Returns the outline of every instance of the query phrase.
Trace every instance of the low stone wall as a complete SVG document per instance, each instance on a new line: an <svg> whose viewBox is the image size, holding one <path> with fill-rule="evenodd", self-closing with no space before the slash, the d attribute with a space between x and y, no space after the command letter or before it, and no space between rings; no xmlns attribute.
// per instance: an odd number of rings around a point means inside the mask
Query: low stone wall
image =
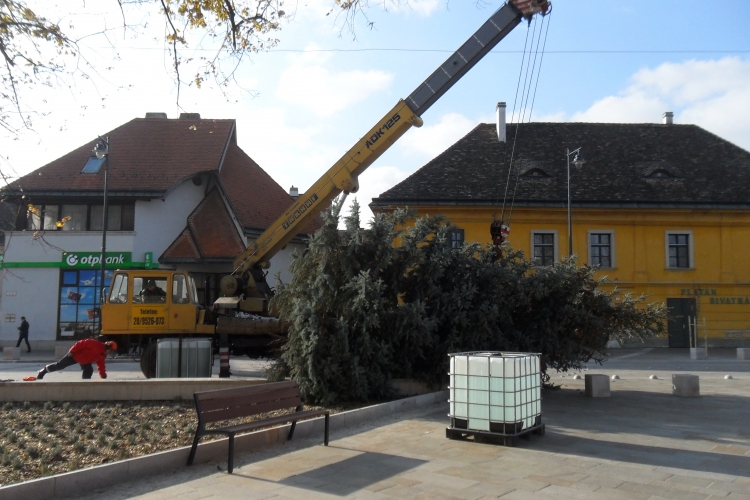
<svg viewBox="0 0 750 500"><path fill-rule="evenodd" d="M195 392L231 388L266 383L266 380L252 380L237 378L163 378L159 379L137 380L126 381L93 379L70 382L28 382L24 381L0 382L0 401L111 401L192 399Z"/></svg>
<svg viewBox="0 0 750 500"><path fill-rule="evenodd" d="M159 474L186 467L190 446L57 475L24 482L0 488L0 500L45 500L64 497L76 497L90 493L95 489ZM331 415L329 424L330 440L336 440L336 431L362 424L368 421L385 418L395 413L447 401L448 391L440 391ZM289 425L236 436L235 441L235 460L243 453L286 441L289 430ZM226 460L228 451L227 438L203 443L198 446L195 464ZM324 417L298 422L295 430L294 439L319 437L323 442Z"/></svg>

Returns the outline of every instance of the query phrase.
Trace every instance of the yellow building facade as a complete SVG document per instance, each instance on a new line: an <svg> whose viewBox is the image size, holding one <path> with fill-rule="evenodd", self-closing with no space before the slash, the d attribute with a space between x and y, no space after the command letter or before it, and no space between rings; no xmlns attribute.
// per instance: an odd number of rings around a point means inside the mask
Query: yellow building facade
<svg viewBox="0 0 750 500"><path fill-rule="evenodd" d="M511 176L497 175L502 189L503 177L511 177L510 191L516 191L515 199L505 198L504 222L510 227L509 244L541 265L552 265L573 252L580 263L598 267L597 276L607 276L621 292L648 295L647 302L663 302L669 307L668 334L655 344L676 347L705 346L750 346L750 208L742 197L750 185L741 183L750 174L750 154L692 125L689 133L710 138L704 147L717 142L730 153L724 159L728 169L711 168L700 163L687 161L669 154L677 147L666 140L668 147L650 149L645 159L634 155L625 161L630 165L614 164L592 140L607 140L599 134L585 132L608 124L578 124L577 136L564 141L551 130L557 125L566 130L568 124L544 124L547 136L557 139L556 143L528 152L511 170ZM457 241L491 243L490 224L503 213L501 199L487 187L493 185L487 170L455 162L469 150L491 160L502 154L488 125L481 125L434 161L400 184L374 200L371 206L376 213L407 205L420 216L443 214L459 229ZM581 153L590 152L593 159L571 173L571 219L572 251L569 247L566 149L560 142L586 143ZM665 134L685 126L669 126L656 128ZM457 176L482 178L481 183L464 182ZM622 125L642 135L644 125ZM551 157L545 156L545 150L552 150ZM679 144L682 136L672 141Z"/></svg>

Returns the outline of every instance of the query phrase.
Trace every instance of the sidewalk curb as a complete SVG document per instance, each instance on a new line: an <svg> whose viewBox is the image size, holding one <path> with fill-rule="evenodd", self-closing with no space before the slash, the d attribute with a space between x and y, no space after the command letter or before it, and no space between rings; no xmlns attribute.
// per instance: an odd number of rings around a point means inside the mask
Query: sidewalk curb
<svg viewBox="0 0 750 500"><path fill-rule="evenodd" d="M0 500L45 500L57 498L82 496L96 489L164 473L179 468L185 468L191 446L166 451L93 467L0 487ZM330 415L330 436L335 440L335 431L358 425L379 417L383 417L399 412L428 406L448 399L448 391L444 390ZM235 438L235 459L242 453L273 444L286 442L289 425L242 434ZM226 460L228 448L227 438L199 444L195 459L196 464ZM319 436L322 442L324 426L324 417L298 422L295 431L295 439Z"/></svg>

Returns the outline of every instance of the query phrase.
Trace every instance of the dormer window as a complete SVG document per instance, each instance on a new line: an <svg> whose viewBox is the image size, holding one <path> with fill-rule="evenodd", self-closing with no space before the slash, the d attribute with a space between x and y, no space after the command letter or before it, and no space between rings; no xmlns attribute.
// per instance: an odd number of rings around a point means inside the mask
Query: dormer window
<svg viewBox="0 0 750 500"><path fill-rule="evenodd" d="M675 178L675 176L666 170L664 169L656 169L646 177L649 178Z"/></svg>
<svg viewBox="0 0 750 500"><path fill-rule="evenodd" d="M546 178L551 176L542 169L540 168L531 168L522 174L522 177L529 178Z"/></svg>

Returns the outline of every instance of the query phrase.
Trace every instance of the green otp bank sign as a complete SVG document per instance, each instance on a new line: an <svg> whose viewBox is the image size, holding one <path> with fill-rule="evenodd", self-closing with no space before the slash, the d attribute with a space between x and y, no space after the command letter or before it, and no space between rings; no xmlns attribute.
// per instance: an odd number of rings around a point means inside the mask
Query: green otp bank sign
<svg viewBox="0 0 750 500"><path fill-rule="evenodd" d="M0 268L52 268L75 269L101 269L101 252L62 252L61 262L10 262L4 261L4 256L0 253ZM153 263L153 252L145 252L143 263L132 261L132 252L106 252L106 268L111 269L144 268L149 269L158 268L158 263Z"/></svg>
<svg viewBox="0 0 750 500"><path fill-rule="evenodd" d="M62 258L64 265L63 267L79 269L97 269L101 268L101 252L64 252ZM106 268L126 268L132 266L132 252L106 252Z"/></svg>

